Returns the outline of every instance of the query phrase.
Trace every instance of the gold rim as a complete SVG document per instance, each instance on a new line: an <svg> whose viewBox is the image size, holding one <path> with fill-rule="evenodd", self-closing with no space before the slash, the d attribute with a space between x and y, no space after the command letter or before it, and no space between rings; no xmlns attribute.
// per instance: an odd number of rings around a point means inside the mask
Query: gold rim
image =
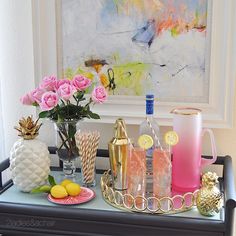
<svg viewBox="0 0 236 236"><path fill-rule="evenodd" d="M130 194L124 193L113 189L110 170L105 171L101 178L100 182L102 193L103 198L106 202L112 206L121 210L132 212L136 212L154 214L171 214L183 212L190 210L194 206L196 205L196 193L198 190L192 193L192 192L185 193L184 195L177 195L170 197L167 196L159 198L153 196L148 198L141 196L137 196L135 197ZM170 205L169 205L168 209L162 209L162 201L168 201ZM174 206L174 201L178 198L180 198L181 204L179 207ZM153 201L157 202L154 207L149 207L149 203ZM190 196L190 203L188 206L186 199L187 194ZM140 201L142 202L142 207L139 206Z"/></svg>
<svg viewBox="0 0 236 236"><path fill-rule="evenodd" d="M201 109L188 107L183 107L181 108L177 108L173 109L170 113L174 114L183 115L197 115L201 113L202 111Z"/></svg>

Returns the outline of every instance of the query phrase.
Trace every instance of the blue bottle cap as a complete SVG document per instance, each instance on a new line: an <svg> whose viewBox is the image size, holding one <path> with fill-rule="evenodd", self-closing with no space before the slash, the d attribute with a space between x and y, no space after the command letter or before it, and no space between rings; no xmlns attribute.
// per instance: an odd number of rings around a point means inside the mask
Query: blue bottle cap
<svg viewBox="0 0 236 236"><path fill-rule="evenodd" d="M146 100L153 100L154 99L154 95L152 94L147 94L146 96Z"/></svg>

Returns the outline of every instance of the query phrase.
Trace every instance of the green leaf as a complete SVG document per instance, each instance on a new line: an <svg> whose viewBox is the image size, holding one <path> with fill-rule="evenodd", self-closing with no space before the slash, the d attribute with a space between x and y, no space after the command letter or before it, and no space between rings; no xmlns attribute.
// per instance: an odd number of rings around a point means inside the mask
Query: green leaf
<svg viewBox="0 0 236 236"><path fill-rule="evenodd" d="M47 185L45 185L35 188L32 190L31 191L32 194L41 193L49 193L51 189L51 186Z"/></svg>
<svg viewBox="0 0 236 236"><path fill-rule="evenodd" d="M50 114L52 114L48 111L43 111L39 113L39 118L43 118L50 117Z"/></svg>
<svg viewBox="0 0 236 236"><path fill-rule="evenodd" d="M85 93L84 91L78 91L76 94L76 98L80 101L85 100L85 98L83 98L83 97Z"/></svg>
<svg viewBox="0 0 236 236"><path fill-rule="evenodd" d="M79 105L79 106L76 107L76 111L77 113L81 113L83 111L83 107Z"/></svg>
<svg viewBox="0 0 236 236"><path fill-rule="evenodd" d="M78 98L77 101L80 102L86 100L86 98Z"/></svg>
<svg viewBox="0 0 236 236"><path fill-rule="evenodd" d="M66 119L70 120L71 119L76 119L77 106L73 104L69 104L65 106L60 106L57 111L58 112L58 116L66 120Z"/></svg>
<svg viewBox="0 0 236 236"><path fill-rule="evenodd" d="M48 181L52 187L53 186L57 184L56 183L55 180L53 176L49 175L48 177Z"/></svg>
<svg viewBox="0 0 236 236"><path fill-rule="evenodd" d="M90 117L90 118L95 119L100 119L100 116L97 114L90 111L88 111L88 113Z"/></svg>
<svg viewBox="0 0 236 236"><path fill-rule="evenodd" d="M32 189L30 193L34 193L32 194L37 193L42 193L41 189L40 191L41 186L33 189Z"/></svg>
<svg viewBox="0 0 236 236"><path fill-rule="evenodd" d="M36 102L35 101L32 105L36 107L40 105Z"/></svg>
<svg viewBox="0 0 236 236"><path fill-rule="evenodd" d="M40 187L40 190L47 193L50 193L50 191L52 187L53 186L46 185L44 185Z"/></svg>

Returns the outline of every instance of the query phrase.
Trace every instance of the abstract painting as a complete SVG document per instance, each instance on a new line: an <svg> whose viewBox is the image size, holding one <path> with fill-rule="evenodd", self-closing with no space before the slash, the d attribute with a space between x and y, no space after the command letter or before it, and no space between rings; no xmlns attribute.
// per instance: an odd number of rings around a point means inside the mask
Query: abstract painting
<svg viewBox="0 0 236 236"><path fill-rule="evenodd" d="M101 83L106 87L110 95L143 96L147 93L154 93L161 101L192 102L197 102L201 103L208 102L209 92L209 80L207 72L207 35L208 1L204 0L61 0L61 39L62 69L65 77L71 77L78 73L83 74L93 80L94 83Z"/></svg>

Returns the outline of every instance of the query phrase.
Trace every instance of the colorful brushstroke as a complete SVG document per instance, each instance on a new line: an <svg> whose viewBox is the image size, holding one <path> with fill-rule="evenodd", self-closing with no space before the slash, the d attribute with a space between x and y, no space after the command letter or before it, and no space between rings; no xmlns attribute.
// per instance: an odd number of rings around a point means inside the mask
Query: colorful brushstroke
<svg viewBox="0 0 236 236"><path fill-rule="evenodd" d="M105 65L107 66L102 65L101 67L97 64L92 66L94 70L89 69L91 68L78 67L74 72L72 68L67 68L64 72L64 77L72 79L76 74L81 74L92 80L95 84L99 83L103 85L111 94L121 94L139 96L143 95L145 92L144 87L145 89L145 81L143 78L148 76L147 74L150 68L150 65L139 62L133 62L131 63L122 64L116 65ZM124 91L126 87L127 91Z"/></svg>
<svg viewBox="0 0 236 236"><path fill-rule="evenodd" d="M146 0L148 1L140 0L129 0L127 1L113 0L114 7L110 2L104 5L104 11L109 13L114 14L114 12L118 15L127 15L132 17L139 18L139 20L144 21L142 25L138 25L137 33L132 37L132 41L138 43L146 43L150 47L154 38L158 36L165 31L169 31L173 37L177 36L180 34L189 32L191 30L196 30L202 32L206 30L207 16L206 1L188 0L175 1L173 0Z"/></svg>
<svg viewBox="0 0 236 236"><path fill-rule="evenodd" d="M70 77L77 73L81 73L93 80L94 83L100 83L105 86L111 95L127 95L142 96L151 89L162 98L177 101L181 93L184 98L196 96L199 102L204 101L208 96L208 81L205 76L207 17L208 0L97 0L95 5L93 0L62 0L63 20L63 29L67 29L63 33L63 60L65 76ZM73 23L76 27L72 28Z"/></svg>

